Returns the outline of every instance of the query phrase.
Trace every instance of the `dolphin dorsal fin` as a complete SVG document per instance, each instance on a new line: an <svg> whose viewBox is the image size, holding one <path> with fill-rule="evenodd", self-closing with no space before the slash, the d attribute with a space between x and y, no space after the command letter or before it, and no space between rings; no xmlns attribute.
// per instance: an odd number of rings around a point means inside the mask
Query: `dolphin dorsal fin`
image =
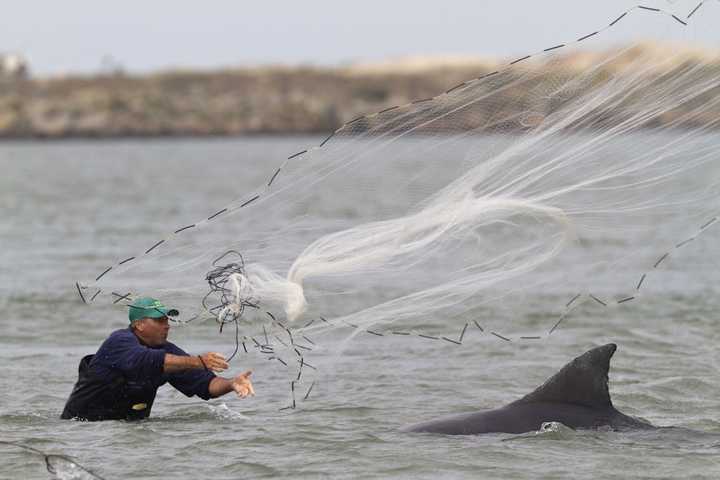
<svg viewBox="0 0 720 480"><path fill-rule="evenodd" d="M612 407L608 386L608 375L610 360L617 348L615 344L608 344L590 350L568 363L557 373L531 393L512 404L541 403L567 403L586 406L594 408L603 408Z"/></svg>

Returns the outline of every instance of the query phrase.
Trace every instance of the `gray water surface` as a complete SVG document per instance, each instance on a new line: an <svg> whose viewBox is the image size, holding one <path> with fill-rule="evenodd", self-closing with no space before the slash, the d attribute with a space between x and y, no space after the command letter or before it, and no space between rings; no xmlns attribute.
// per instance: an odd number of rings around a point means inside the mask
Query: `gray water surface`
<svg viewBox="0 0 720 480"><path fill-rule="evenodd" d="M118 258L238 197L243 187L262 184L280 159L315 141L309 137L251 139L34 143L6 143L0 146L0 312L0 358L5 366L0 381L0 440L18 442L46 452L67 455L105 478L711 478L720 477L720 355L718 351L719 285L717 235L702 236L668 267L663 290L622 308L606 311L586 306L550 337L537 342L506 342L470 326L462 345L416 338L356 336L340 354L319 348L312 355L322 370L314 373L315 386L305 402L308 382L298 384L297 409L279 410L291 401L288 375L281 365L253 352L233 360L230 374L253 368L257 397L241 400L228 396L208 402L187 398L167 386L160 389L151 420L136 423L60 421L59 415L76 378L79 358L94 351L110 332L127 324L123 310L85 307L74 293L74 281L103 270L107 257ZM639 432L561 431L513 438L509 435L454 437L399 433L400 426L442 415L499 406L529 392L568 361L592 347L609 342L619 344L609 374L615 407L666 428ZM209 350L231 353L234 347L231 331L219 335L215 324L205 323L175 328L170 339L194 354ZM536 291L524 306L517 305L517 331L546 329L560 299L557 291ZM42 456L0 445L0 478L49 478ZM425 327L428 334L458 336L440 319Z"/></svg>

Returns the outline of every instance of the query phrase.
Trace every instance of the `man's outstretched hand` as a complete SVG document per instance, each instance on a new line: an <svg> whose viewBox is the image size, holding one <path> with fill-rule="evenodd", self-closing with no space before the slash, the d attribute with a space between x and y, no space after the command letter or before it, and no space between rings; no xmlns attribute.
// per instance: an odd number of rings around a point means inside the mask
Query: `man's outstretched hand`
<svg viewBox="0 0 720 480"><path fill-rule="evenodd" d="M250 377L252 373L251 371L247 371L235 377L231 382L233 390L236 392L239 398L244 398L248 396L254 396L255 392L252 384L249 377Z"/></svg>
<svg viewBox="0 0 720 480"><path fill-rule="evenodd" d="M221 372L227 369L229 366L225 358L222 354L215 352L209 352L200 356L202 362L207 369L216 372Z"/></svg>
<svg viewBox="0 0 720 480"><path fill-rule="evenodd" d="M249 396L254 396L255 392L252 384L249 378L252 372L251 371L247 371L231 379L217 376L211 379L208 389L211 398L217 398L230 392L235 391L239 398L245 398Z"/></svg>

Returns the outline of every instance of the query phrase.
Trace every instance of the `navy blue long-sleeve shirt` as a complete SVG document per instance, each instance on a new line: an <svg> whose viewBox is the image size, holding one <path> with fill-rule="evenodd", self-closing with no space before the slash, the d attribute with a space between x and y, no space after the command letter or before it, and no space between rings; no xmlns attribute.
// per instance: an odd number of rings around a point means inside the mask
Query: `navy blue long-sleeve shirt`
<svg viewBox="0 0 720 480"><path fill-rule="evenodd" d="M149 417L153 405L157 389L167 382L187 396L195 395L206 400L210 398L209 386L211 381L215 376L212 372L198 369L185 370L169 373L163 371L164 358L167 353L183 356L189 355L171 342L167 342L159 346L151 347L143 344L129 327L112 333L102 344L96 354L86 356L81 360L78 370L78 379L60 417L66 419L76 418L85 420L140 419Z"/></svg>
<svg viewBox="0 0 720 480"><path fill-rule="evenodd" d="M114 332L104 341L90 363L89 367L95 375L106 378L111 382L120 375L129 381L150 382L157 388L168 382L175 388L189 397L195 395L206 400L212 397L209 392L209 384L215 376L212 372L198 369L186 370L169 373L163 372L164 359L165 353L184 356L189 355L173 343L168 342L156 347L143 345L129 327Z"/></svg>

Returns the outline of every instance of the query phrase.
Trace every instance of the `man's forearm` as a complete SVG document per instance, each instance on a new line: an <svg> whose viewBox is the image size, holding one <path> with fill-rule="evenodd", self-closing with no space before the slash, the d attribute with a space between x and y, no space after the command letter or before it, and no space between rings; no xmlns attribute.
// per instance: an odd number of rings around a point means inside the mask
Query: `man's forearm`
<svg viewBox="0 0 720 480"><path fill-rule="evenodd" d="M234 390L231 381L227 379L222 377L217 376L213 378L208 386L208 390L212 398L216 398L226 394Z"/></svg>
<svg viewBox="0 0 720 480"><path fill-rule="evenodd" d="M164 360L163 371L169 373L192 369L204 369L205 367L199 357L195 356L177 355L166 353Z"/></svg>

